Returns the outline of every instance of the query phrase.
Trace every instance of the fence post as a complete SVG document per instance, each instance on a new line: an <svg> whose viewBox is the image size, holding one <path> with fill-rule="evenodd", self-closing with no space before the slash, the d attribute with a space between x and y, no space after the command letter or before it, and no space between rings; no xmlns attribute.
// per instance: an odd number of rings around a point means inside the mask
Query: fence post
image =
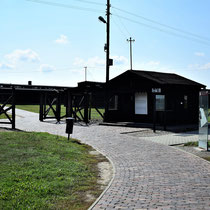
<svg viewBox="0 0 210 210"><path fill-rule="evenodd" d="M12 87L12 129L15 129L16 125L15 124L15 119L16 121L15 117L16 119L15 108L15 89L16 88Z"/></svg>
<svg viewBox="0 0 210 210"><path fill-rule="evenodd" d="M87 125L89 122L88 116L89 102L89 97L88 93L85 93L84 98L84 121Z"/></svg>
<svg viewBox="0 0 210 210"><path fill-rule="evenodd" d="M68 91L67 89L67 97L66 112L66 117L72 117L72 96L69 89Z"/></svg>
<svg viewBox="0 0 210 210"><path fill-rule="evenodd" d="M60 122L61 114L61 95L59 91L57 92L57 96L56 111L56 116L57 122Z"/></svg>
<svg viewBox="0 0 210 210"><path fill-rule="evenodd" d="M90 93L89 98L89 120L91 120L91 115L92 101L92 93Z"/></svg>
<svg viewBox="0 0 210 210"><path fill-rule="evenodd" d="M43 93L41 93L40 98L40 105L39 118L40 121L43 122L43 105L44 97Z"/></svg>

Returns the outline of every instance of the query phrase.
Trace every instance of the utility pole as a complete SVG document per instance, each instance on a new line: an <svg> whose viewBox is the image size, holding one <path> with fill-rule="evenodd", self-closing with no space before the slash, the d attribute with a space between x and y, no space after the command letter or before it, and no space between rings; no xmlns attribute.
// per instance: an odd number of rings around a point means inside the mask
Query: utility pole
<svg viewBox="0 0 210 210"><path fill-rule="evenodd" d="M135 40L130 37L131 38L126 40L129 42L130 42L130 68L132 71L132 42L135 42Z"/></svg>
<svg viewBox="0 0 210 210"><path fill-rule="evenodd" d="M104 49L106 53L106 81L105 98L105 106L104 121L106 121L107 115L107 113L109 109L109 95L107 87L108 87L107 85L109 81L109 68L112 64L113 66L113 61L114 60L110 59L110 15L111 15L110 11L111 3L110 5L110 0L107 0L107 7L106 12L107 20L106 20L101 16L98 17L99 20L105 24L106 24L106 43L104 47Z"/></svg>
<svg viewBox="0 0 210 210"><path fill-rule="evenodd" d="M107 41L106 45L107 43L106 50L106 83L108 83L109 79L109 74L110 58L110 9L111 5L110 4L110 0L107 0L107 23L106 21L107 29Z"/></svg>
<svg viewBox="0 0 210 210"><path fill-rule="evenodd" d="M87 66L84 67L85 71L85 81L87 81Z"/></svg>

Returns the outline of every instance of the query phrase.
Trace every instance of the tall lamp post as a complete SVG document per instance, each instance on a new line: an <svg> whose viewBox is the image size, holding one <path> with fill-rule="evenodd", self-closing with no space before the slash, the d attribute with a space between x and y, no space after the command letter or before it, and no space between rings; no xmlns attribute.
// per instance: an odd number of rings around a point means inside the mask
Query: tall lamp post
<svg viewBox="0 0 210 210"><path fill-rule="evenodd" d="M104 49L106 53L106 83L108 83L109 79L109 66L113 65L113 61L114 60L110 59L110 13L111 15L110 10L111 5L110 4L110 0L107 0L107 11L106 16L107 14L107 20L106 20L101 16L100 15L98 19L105 24L106 24L106 33L107 31L106 38L107 38L106 43Z"/></svg>
<svg viewBox="0 0 210 210"><path fill-rule="evenodd" d="M110 59L110 9L111 5L110 4L110 0L107 0L107 11L106 16L107 14L107 20L106 20L101 16L100 15L98 19L105 24L106 24L106 43L104 47L104 49L106 53L106 84L105 95L105 99L106 103L105 104L105 109L104 120L105 122L107 118L107 114L109 109L109 95L107 87L107 85L109 81L109 68L112 64L113 66L113 61L114 60Z"/></svg>

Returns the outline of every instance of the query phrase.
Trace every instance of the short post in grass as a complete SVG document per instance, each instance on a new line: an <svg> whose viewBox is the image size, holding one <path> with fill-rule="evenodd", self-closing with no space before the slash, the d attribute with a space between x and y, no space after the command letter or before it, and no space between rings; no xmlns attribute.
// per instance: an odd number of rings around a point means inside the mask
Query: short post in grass
<svg viewBox="0 0 210 210"><path fill-rule="evenodd" d="M74 118L70 117L69 117L67 118L66 119L66 132L68 135L68 142L69 140L70 136L73 132L73 130Z"/></svg>

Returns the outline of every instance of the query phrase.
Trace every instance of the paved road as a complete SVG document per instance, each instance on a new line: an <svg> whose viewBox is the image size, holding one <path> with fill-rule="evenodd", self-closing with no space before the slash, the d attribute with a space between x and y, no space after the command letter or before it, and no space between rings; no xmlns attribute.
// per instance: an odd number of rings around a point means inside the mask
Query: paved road
<svg viewBox="0 0 210 210"><path fill-rule="evenodd" d="M136 131L136 128L125 128L117 127L95 126L93 125L88 127L84 126L74 126L74 133L73 137L77 138L97 149L110 158L114 165L115 169L115 175L113 181L110 186L101 198L92 209L183 209L210 209L210 163L192 155L165 145L146 140L142 137L130 136L120 133ZM59 135L65 135L65 124L45 123L38 122L38 115L31 113L16 110L19 116L17 119L17 128L30 131L43 131Z"/></svg>
<svg viewBox="0 0 210 210"><path fill-rule="evenodd" d="M136 132L131 132L126 135L129 135L134 136L140 138L138 139L146 140L162 144L167 145L176 145L185 143L190 142L198 141L198 131L194 131L182 133L174 133L170 132L158 131L154 134L152 130L147 130L143 132L142 131Z"/></svg>

